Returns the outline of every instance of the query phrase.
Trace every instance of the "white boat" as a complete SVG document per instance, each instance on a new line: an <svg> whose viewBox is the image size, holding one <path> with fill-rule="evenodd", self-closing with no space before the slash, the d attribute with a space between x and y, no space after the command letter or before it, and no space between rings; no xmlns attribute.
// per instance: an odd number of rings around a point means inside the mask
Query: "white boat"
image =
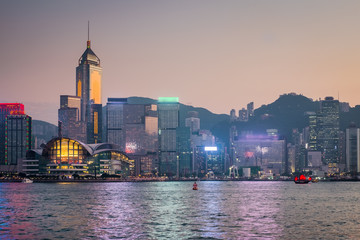
<svg viewBox="0 0 360 240"><path fill-rule="evenodd" d="M30 178L25 178L25 180L24 178L22 182L25 183L33 183L33 180L29 179Z"/></svg>

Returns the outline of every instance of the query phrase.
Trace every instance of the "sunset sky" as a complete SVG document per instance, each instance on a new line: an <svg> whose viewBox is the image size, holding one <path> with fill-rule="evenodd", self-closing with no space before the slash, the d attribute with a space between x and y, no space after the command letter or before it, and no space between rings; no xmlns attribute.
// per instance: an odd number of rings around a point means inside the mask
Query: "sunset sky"
<svg viewBox="0 0 360 240"><path fill-rule="evenodd" d="M239 109L254 100L255 108L272 102L284 93L294 92L315 99L333 96L354 106L360 103L360 1L339 1L323 0L293 1L289 0L277 1L268 0L230 1L209 0L187 1L154 1L150 0L136 1L91 1L87 0L67 1L36 0L12 1L0 0L0 71L1 75L0 102L22 102L25 106L25 110L35 119L56 123L60 94L75 95L75 70L78 60L86 48L87 32L87 22L90 21L90 37L93 50L101 60L103 69L102 100L105 106L108 97L123 97L138 96L156 98L163 96L177 96L182 103L206 108L215 113L229 113L232 108Z"/></svg>

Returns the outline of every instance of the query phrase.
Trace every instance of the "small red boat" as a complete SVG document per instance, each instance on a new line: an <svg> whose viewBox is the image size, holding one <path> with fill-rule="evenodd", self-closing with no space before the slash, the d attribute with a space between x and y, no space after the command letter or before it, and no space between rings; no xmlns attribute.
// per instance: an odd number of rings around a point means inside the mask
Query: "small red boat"
<svg viewBox="0 0 360 240"><path fill-rule="evenodd" d="M309 177L304 176L306 175L301 174L300 176L295 176L294 181L297 184L305 184L309 183L312 179L309 175Z"/></svg>
<svg viewBox="0 0 360 240"><path fill-rule="evenodd" d="M193 184L193 190L198 190L198 188L196 182Z"/></svg>

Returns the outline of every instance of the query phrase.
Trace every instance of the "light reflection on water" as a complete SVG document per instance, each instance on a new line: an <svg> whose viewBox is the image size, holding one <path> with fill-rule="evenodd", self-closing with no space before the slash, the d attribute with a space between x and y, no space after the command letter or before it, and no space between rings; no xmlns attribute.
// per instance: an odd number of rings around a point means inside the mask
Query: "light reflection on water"
<svg viewBox="0 0 360 240"><path fill-rule="evenodd" d="M338 182L297 185L292 182L198 182L199 191L192 191L192 182L155 182L151 183L84 183L54 184L36 183L32 184L12 183L0 183L0 239L39 239L50 238L107 239L116 238L139 239L277 239L312 239L316 238L327 239L360 239L360 233L358 229L360 209L359 205L360 195L360 183L352 182Z"/></svg>

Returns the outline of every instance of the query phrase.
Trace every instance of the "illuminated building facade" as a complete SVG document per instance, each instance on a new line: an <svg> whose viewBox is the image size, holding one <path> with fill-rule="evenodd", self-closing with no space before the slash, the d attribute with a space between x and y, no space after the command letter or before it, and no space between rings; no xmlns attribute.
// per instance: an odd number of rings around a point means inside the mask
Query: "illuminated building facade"
<svg viewBox="0 0 360 240"><path fill-rule="evenodd" d="M129 157L119 150L117 145L105 143L95 144L85 144L79 141L73 139L62 137L57 137L48 142L43 149L28 150L26 160L23 160L21 168L23 172L30 173L36 172L40 174L53 175L60 175L69 176L76 174L82 176L86 175L99 176L104 173L113 174L120 174L123 176L129 176L134 174L134 163ZM37 170L35 166L38 166Z"/></svg>
<svg viewBox="0 0 360 240"><path fill-rule="evenodd" d="M169 177L179 176L179 163L177 157L177 142L176 132L179 125L179 99L175 97L165 98L167 97L160 97L158 100L158 118L159 140L159 172L161 176L165 174Z"/></svg>
<svg viewBox="0 0 360 240"><path fill-rule="evenodd" d="M216 176L220 177L224 175L225 171L225 161L223 152L216 146L199 146L195 148L194 148L193 171L194 174L198 177L204 177L211 172L212 173Z"/></svg>
<svg viewBox="0 0 360 240"><path fill-rule="evenodd" d="M268 173L281 174L288 170L286 168L285 140L280 140L275 136L251 135L247 135L234 141L233 141L235 152L235 158L233 164L239 167L250 167L254 166L259 167L264 171Z"/></svg>
<svg viewBox="0 0 360 240"><path fill-rule="evenodd" d="M106 113L107 119L107 142L119 145L121 150L125 152L130 157L135 160L136 172L137 175L142 174L151 174L157 165L157 151L158 147L157 143L158 139L158 127L157 106L153 104L128 104L126 98L109 98L108 100Z"/></svg>
<svg viewBox="0 0 360 240"><path fill-rule="evenodd" d="M5 122L5 165L17 165L18 159L26 157L26 153L31 147L31 132L32 118L27 115L7 115Z"/></svg>
<svg viewBox="0 0 360 240"><path fill-rule="evenodd" d="M5 163L5 127L6 117L9 115L14 114L23 115L24 113L24 105L19 103L0 103L0 165L4 165Z"/></svg>
<svg viewBox="0 0 360 240"><path fill-rule="evenodd" d="M339 101L334 99L333 97L327 97L320 102L320 112L318 113L317 124L318 131L317 140L317 150L321 151L323 156L322 157L323 164L328 165L332 165L329 167L335 167L336 169L336 164L339 164Z"/></svg>
<svg viewBox="0 0 360 240"><path fill-rule="evenodd" d="M309 123L309 128L308 145L308 150L311 151L317 151L317 116L315 112L307 112Z"/></svg>
<svg viewBox="0 0 360 240"><path fill-rule="evenodd" d="M81 99L80 108L80 121L84 122L86 123L86 127L87 143L96 143L101 142L102 130L102 98L101 94L102 78L102 68L100 64L100 60L92 50L90 46L90 39L87 42L87 47L85 51L79 60L79 64L76 70L76 96Z"/></svg>

